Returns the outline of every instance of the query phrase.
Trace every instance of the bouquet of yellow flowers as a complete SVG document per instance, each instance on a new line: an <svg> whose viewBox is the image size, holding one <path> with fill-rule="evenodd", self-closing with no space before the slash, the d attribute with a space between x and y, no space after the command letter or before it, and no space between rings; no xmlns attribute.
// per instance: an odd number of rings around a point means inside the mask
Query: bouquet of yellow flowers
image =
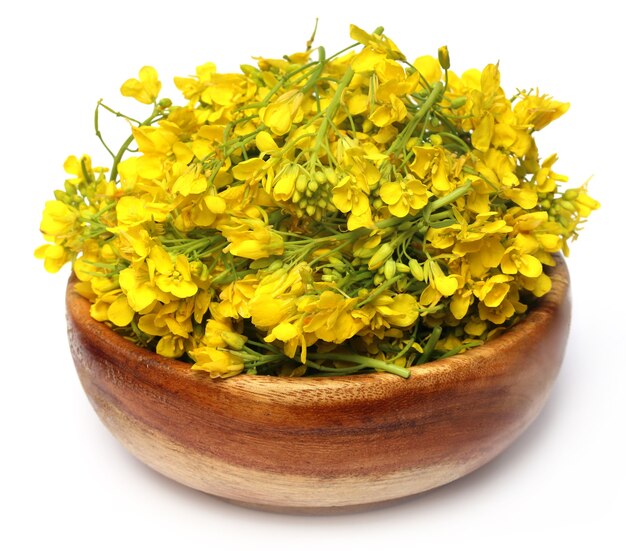
<svg viewBox="0 0 626 551"><path fill-rule="evenodd" d="M137 343L167 357L184 359L216 378L243 373L277 375L337 375L376 370L409 376L408 367L475 347L513 325L536 300L551 289L549 269L598 203L587 194L585 185L562 191L566 177L553 171L556 154L541 160L533 135L566 112L569 105L525 89L508 98L502 90L498 65L452 73L447 49L410 61L379 28L370 34L352 25L350 35L355 43L330 57L320 46L279 59L259 58L256 66L242 64L240 73L219 73L212 62L198 67L195 76L174 79L185 100L179 105L159 96L161 85L156 70L148 66L123 84L120 91L153 109L144 120L130 118L99 102L95 112L96 133L112 159L110 167L94 167L89 156L69 157L64 166L70 177L45 207L40 228L47 243L35 251L50 273L71 261L78 292L91 302L91 315ZM111 149L101 135L97 121L103 110L125 118L133 133L119 148Z"/></svg>

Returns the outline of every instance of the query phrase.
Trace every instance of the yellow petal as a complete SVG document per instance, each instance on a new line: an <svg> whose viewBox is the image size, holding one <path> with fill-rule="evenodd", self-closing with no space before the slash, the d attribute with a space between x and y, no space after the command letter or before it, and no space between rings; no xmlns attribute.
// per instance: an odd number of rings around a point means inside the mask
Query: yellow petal
<svg viewBox="0 0 626 551"><path fill-rule="evenodd" d="M290 130L292 123L292 110L288 103L284 102L279 102L268 105L262 115L262 120L272 131L275 135L280 136L284 135Z"/></svg>
<svg viewBox="0 0 626 551"><path fill-rule="evenodd" d="M278 146L275 141L270 134L266 131L262 131L257 134L255 139L256 147L263 153L273 151L278 149Z"/></svg>
<svg viewBox="0 0 626 551"><path fill-rule="evenodd" d="M494 119L492 113L486 113L481 120L478 126L474 131L471 137L472 145L478 150L482 152L486 152L490 146L494 129Z"/></svg>
<svg viewBox="0 0 626 551"><path fill-rule="evenodd" d="M254 176L265 166L265 161L260 158L253 158L239 163L232 168L232 173L234 177L238 180L245 181Z"/></svg>
<svg viewBox="0 0 626 551"><path fill-rule="evenodd" d="M225 212L226 208L226 201L222 197L213 195L208 195L203 198L205 204L210 211L215 214L220 214Z"/></svg>
<svg viewBox="0 0 626 551"><path fill-rule="evenodd" d="M386 56L384 52L366 46L362 51L353 58L351 65L352 69L357 73L364 72L370 72L374 70L377 64L385 60Z"/></svg>
<svg viewBox="0 0 626 551"><path fill-rule="evenodd" d="M440 65L437 59L429 55L423 56L416 59L413 64L417 70L424 78L429 83L433 83L441 80L442 74Z"/></svg>
<svg viewBox="0 0 626 551"><path fill-rule="evenodd" d="M531 255L527 254L524 254L520 256L518 267L519 272L524 276L533 278L538 277L542 274L543 270L542 264L538 259Z"/></svg>
<svg viewBox="0 0 626 551"><path fill-rule="evenodd" d="M456 278L452 276L446 276L444 277L439 277L435 279L434 283L437 290L440 293L444 296L450 296L454 294L458 288L458 282Z"/></svg>
<svg viewBox="0 0 626 551"><path fill-rule="evenodd" d="M117 326L122 327L129 325L134 317L135 312L130 306L125 295L120 295L109 307L107 313L108 319Z"/></svg>
<svg viewBox="0 0 626 551"><path fill-rule="evenodd" d="M297 336L298 332L297 328L291 323L283 322L278 325L272 330L271 335L280 341L285 342Z"/></svg>
<svg viewBox="0 0 626 551"><path fill-rule="evenodd" d="M140 177L151 180L152 179L156 179L161 177L163 173L162 158L160 155L143 155L137 158L137 172Z"/></svg>
<svg viewBox="0 0 626 551"><path fill-rule="evenodd" d="M402 195L402 190L400 182L385 182L380 188L379 193L382 200L388 205L392 205L398 202Z"/></svg>

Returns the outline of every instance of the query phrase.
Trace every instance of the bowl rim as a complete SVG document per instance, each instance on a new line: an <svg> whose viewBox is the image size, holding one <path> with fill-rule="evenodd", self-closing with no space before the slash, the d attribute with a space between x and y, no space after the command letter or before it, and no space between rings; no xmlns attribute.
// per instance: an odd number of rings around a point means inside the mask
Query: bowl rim
<svg viewBox="0 0 626 551"><path fill-rule="evenodd" d="M299 388L310 388L312 383L344 389L348 385L366 385L371 387L373 383L388 385L412 386L427 382L430 387L434 379L451 382L469 378L484 363L489 364L489 372L495 375L498 370L506 371L506 362L493 362L497 350L518 344L534 332L539 336L543 331L542 327L546 325L564 303L569 303L570 289L570 277L563 255L554 255L556 265L548 268L552 283L551 290L529 307L528 312L513 326L503 331L488 342L459 354L409 367L410 375L408 379L386 372L360 373L349 375L312 375L304 377L285 377L266 375L241 374L227 378L211 378L209 373L191 369L191 363L162 356L146 348L140 347L115 331L105 323L93 319L89 312L90 302L74 289L75 276L70 276L66 290L66 314L69 332L76 331L75 327L79 327L79 332L87 334L104 348L114 346L126 357L160 369L164 373L175 374L186 379L193 378L200 383L208 384L217 383L242 388L252 385L257 388L260 383L271 393L273 387L278 387L284 392L286 387Z"/></svg>

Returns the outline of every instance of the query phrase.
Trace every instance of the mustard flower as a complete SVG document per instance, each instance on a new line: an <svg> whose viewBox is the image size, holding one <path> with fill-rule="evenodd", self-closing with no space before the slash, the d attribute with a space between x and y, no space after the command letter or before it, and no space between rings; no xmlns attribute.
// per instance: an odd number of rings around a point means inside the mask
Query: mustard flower
<svg viewBox="0 0 626 551"><path fill-rule="evenodd" d="M212 61L197 66L194 75L173 79L183 102L162 97L158 72L148 65L122 84L121 93L151 107L152 112L139 118L120 113L101 101L96 104L95 131L113 160L109 167L94 167L88 155L66 157L67 178L44 207L40 228L44 244L34 251L48 272L56 272L71 262L78 292L90 302L91 317L164 356L184 360L213 377L228 377L243 373L291 376L331 372L388 371L408 377L410 365L473 347L515 323L551 286L550 269L599 204L588 193L587 182L565 190L567 176L558 171L556 154L541 157L535 135L566 113L570 105L522 87L513 95L502 89L499 64L455 73L446 46L431 54L408 58L380 28L371 33L352 25L349 34L356 44L334 55L312 47L278 59L259 58L234 73L222 73ZM98 124L107 112L131 125L130 135L120 146L110 148Z"/></svg>
<svg viewBox="0 0 626 551"><path fill-rule="evenodd" d="M143 66L139 72L139 79L133 78L129 79L122 85L121 90L122 95L134 98L141 103L150 104L156 100L161 88L161 83L158 79L158 75L155 69L149 66Z"/></svg>

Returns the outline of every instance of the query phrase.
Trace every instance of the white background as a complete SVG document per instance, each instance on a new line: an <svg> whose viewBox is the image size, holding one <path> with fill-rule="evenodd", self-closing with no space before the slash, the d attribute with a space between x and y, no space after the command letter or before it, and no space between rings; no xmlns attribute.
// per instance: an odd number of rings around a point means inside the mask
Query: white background
<svg viewBox="0 0 626 551"><path fill-rule="evenodd" d="M2 162L0 308L2 326L0 497L3 507L0 546L4 549L244 549L377 549L381 548L478 549L567 548L578 542L599 549L624 548L624 482L626 297L624 264L626 209L624 150L626 97L623 86L626 45L622 20L611 2L455 2L282 2L257 0L254 4L219 1L31 2L24 0L0 7L0 158ZM436 52L437 46L448 44L456 71L500 60L505 90L539 85L541 91L573 104L566 116L541 133L540 150L544 158L555 151L561 156L556 171L568 174L575 186L592 175L590 193L603 203L573 247L569 264L573 282L574 314L566 360L550 400L537 422L509 449L489 465L459 481L398 506L362 514L328 517L285 516L246 510L177 485L148 470L122 449L102 426L85 398L72 366L65 335L63 295L67 271L51 277L31 255L40 241L37 229L43 204L64 180L62 164L67 154L91 153L96 161L107 161L92 131L93 109L99 97L122 109L135 104L119 96L119 85L146 63L156 66L168 91L173 76L193 73L196 65L213 60L221 71L233 71L253 55L278 56L303 49L317 15L321 19L316 43L326 45L328 53L348 44L349 22L371 30L381 24L409 58ZM115 140L128 132L120 121L106 130Z"/></svg>

